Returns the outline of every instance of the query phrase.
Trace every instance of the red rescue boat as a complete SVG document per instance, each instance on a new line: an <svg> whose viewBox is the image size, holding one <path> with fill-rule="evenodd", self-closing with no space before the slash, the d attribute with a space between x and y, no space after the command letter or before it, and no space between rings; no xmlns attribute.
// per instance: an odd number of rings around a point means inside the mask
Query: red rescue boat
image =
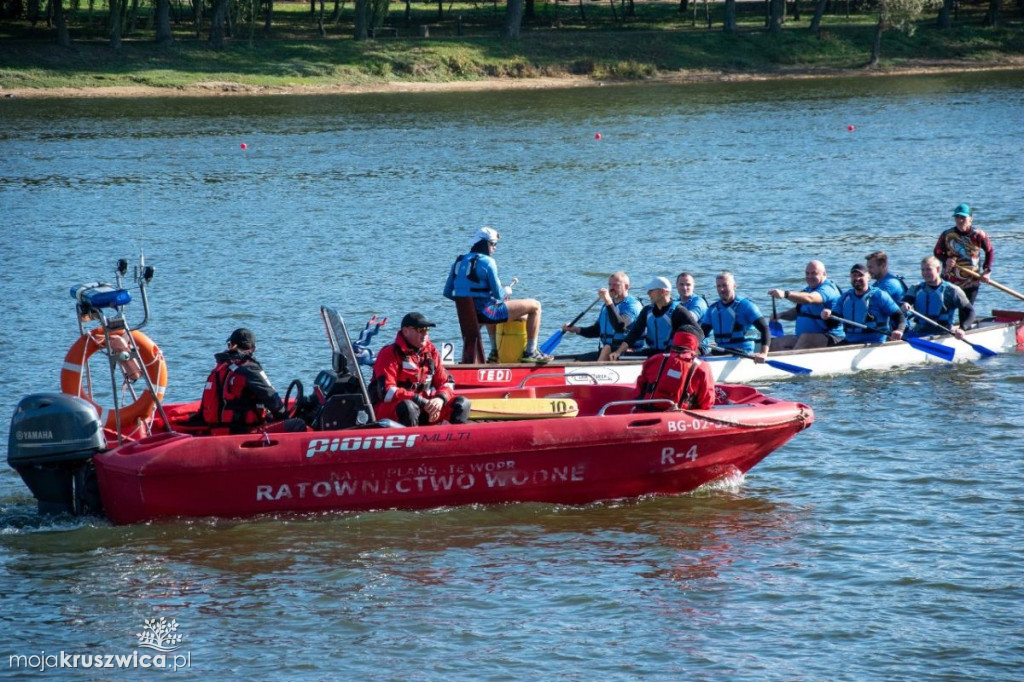
<svg viewBox="0 0 1024 682"><path fill-rule="evenodd" d="M285 512L422 508L512 502L585 503L600 500L647 495L684 493L715 480L740 476L813 422L813 413L806 405L769 398L746 386L724 386L719 394L729 402L709 410L631 413L632 386L533 387L511 392L465 392L476 401L508 400L511 413L517 405L576 403L578 416L521 418L410 428L371 427L319 432L216 436L162 433L94 456L105 514L115 523L131 523L165 517L194 516L242 517ZM197 409L195 403L165 407L172 423Z"/></svg>

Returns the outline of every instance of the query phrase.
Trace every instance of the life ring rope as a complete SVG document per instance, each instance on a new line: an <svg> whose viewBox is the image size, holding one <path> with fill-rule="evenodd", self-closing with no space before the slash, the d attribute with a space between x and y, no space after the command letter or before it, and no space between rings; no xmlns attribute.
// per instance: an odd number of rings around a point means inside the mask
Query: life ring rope
<svg viewBox="0 0 1024 682"><path fill-rule="evenodd" d="M100 418L106 417L103 427L112 431L116 429L118 412L120 416L122 432L130 436L148 434L157 402L163 398L167 384L167 370L166 361L161 350L151 339L139 330L133 330L129 340L123 330L107 332L102 328L97 328L79 337L66 353L61 371L61 392L84 398L94 405ZM115 351L134 349L133 358L121 363L126 384L130 386L145 372L155 391L150 391L148 386L136 395L133 402L122 405L120 410L106 409L96 403L89 388L84 387L85 372L89 358L99 350L106 350L108 332ZM141 363L134 360L136 354Z"/></svg>

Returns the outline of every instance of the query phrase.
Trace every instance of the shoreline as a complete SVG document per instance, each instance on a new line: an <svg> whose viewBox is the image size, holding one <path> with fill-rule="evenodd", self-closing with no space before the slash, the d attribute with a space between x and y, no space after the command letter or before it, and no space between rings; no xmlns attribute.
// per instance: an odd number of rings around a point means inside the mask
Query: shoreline
<svg viewBox="0 0 1024 682"><path fill-rule="evenodd" d="M803 68L761 72L689 71L663 73L650 78L633 80L603 80L582 76L543 77L514 79L504 78L444 82L404 81L365 83L341 83L321 85L258 86L228 81L208 81L180 87L126 86L121 85L83 88L23 88L9 89L0 85L0 98L42 99L77 98L151 98L174 97L348 95L366 94L471 92L509 90L544 90L615 85L672 84L790 80L806 80L849 77L880 77L932 75L979 72L1024 71L1024 57L1014 57L1004 61L980 63L953 60L933 61L922 60L876 69Z"/></svg>

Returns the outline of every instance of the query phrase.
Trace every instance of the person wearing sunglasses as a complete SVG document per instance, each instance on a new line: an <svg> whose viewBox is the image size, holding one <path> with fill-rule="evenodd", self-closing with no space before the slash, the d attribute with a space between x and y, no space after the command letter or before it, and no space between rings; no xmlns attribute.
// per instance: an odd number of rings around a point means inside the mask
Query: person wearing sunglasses
<svg viewBox="0 0 1024 682"><path fill-rule="evenodd" d="M454 382L442 363L439 351L429 339L429 331L437 325L418 312L411 312L404 316L394 342L380 350L374 363L369 395L377 418L393 420L407 426L436 424L446 421L452 423L467 423L470 411L470 400L454 394Z"/></svg>

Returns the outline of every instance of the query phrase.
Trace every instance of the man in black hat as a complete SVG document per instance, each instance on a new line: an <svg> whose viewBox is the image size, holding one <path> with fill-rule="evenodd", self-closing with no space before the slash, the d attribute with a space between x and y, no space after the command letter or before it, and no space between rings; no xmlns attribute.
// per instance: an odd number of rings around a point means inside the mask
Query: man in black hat
<svg viewBox="0 0 1024 682"><path fill-rule="evenodd" d="M470 408L469 399L454 395L454 383L442 364L440 354L428 338L429 328L437 326L417 311L404 315L394 343L379 350L373 369L373 377L369 392L377 419L392 419L406 426L436 424L446 420L452 423L464 423L468 420Z"/></svg>
<svg viewBox="0 0 1024 682"><path fill-rule="evenodd" d="M870 284L868 268L863 264L857 263L851 267L850 276L851 288L843 293L832 309L824 308L820 314L830 328L838 327L840 322L830 318L834 315L874 328L869 330L842 322L846 338L839 344L853 344L882 343L889 339L900 340L906 327L906 318L899 306L888 293L877 287Z"/></svg>
<svg viewBox="0 0 1024 682"><path fill-rule="evenodd" d="M306 427L300 419L284 419L286 415L285 405L260 364L253 356L256 349L256 339L254 333L245 327L233 331L227 340L227 351L215 353L216 366L209 376L202 395L200 414L204 423L215 429L226 429L231 433L246 433L256 431L268 421L285 421L265 429L271 431L299 431Z"/></svg>

